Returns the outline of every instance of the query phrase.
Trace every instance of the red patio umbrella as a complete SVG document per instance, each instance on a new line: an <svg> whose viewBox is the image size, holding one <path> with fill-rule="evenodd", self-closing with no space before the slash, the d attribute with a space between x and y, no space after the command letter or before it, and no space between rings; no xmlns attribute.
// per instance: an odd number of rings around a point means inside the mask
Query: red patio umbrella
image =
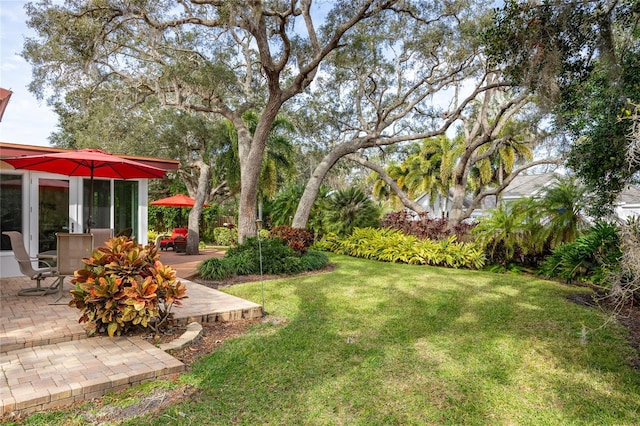
<svg viewBox="0 0 640 426"><path fill-rule="evenodd" d="M150 205L160 206L177 207L193 207L195 203L194 199L186 195L182 194L178 194L173 196L157 200L150 203ZM205 202L204 207L210 207Z"/></svg>
<svg viewBox="0 0 640 426"><path fill-rule="evenodd" d="M1 159L14 167L14 168L55 173L70 176L85 176L90 177L90 194L93 194L93 183L94 177L119 179L152 178L160 178L164 176L165 170L142 163L124 158L96 149L82 149L82 150L15 157ZM87 227L90 232L91 227L93 203L91 199L89 206L89 217L87 221Z"/></svg>
<svg viewBox="0 0 640 426"><path fill-rule="evenodd" d="M187 195L181 194L176 194L176 195L150 202L150 205L159 206L174 207L178 207L182 208L186 207L190 208L194 206L195 200ZM209 204L204 203L203 207L209 207ZM180 217L180 221L182 221L182 217ZM179 215L182 216L182 213Z"/></svg>

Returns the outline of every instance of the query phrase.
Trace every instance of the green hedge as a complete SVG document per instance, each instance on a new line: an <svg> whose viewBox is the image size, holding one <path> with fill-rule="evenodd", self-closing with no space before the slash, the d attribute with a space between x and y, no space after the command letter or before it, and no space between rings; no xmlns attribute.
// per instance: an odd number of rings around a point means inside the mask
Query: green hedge
<svg viewBox="0 0 640 426"><path fill-rule="evenodd" d="M212 258L201 262L198 268L198 272L201 278L209 280L221 280L236 275L260 274L260 253L262 258L262 274L294 274L307 271L322 269L328 264L328 257L323 253L315 251L309 251L300 257L281 238L269 238L262 240L255 238L247 238L243 244L232 248L227 251L224 258Z"/></svg>
<svg viewBox="0 0 640 426"><path fill-rule="evenodd" d="M334 234L328 234L313 248L356 257L371 259L380 261L461 268L472 268L479 269L483 267L485 262L485 256L481 247L473 243L467 243L457 242L455 235L440 241L417 238L389 228L356 228L350 236L341 238Z"/></svg>

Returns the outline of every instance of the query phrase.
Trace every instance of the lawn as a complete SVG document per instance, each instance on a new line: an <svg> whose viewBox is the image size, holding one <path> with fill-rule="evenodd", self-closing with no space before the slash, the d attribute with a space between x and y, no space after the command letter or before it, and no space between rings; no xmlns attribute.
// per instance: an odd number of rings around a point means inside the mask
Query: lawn
<svg viewBox="0 0 640 426"><path fill-rule="evenodd" d="M264 282L265 308L270 315L283 320L283 324L261 323L243 337L228 341L211 355L200 360L180 380L201 390L196 397L172 406L154 419L131 419L128 424L304 424L317 425L335 424L568 425L595 424L636 425L640 416L640 372L629 367L633 352L624 339L624 330L613 325L602 327L606 317L600 311L567 301L567 295L586 290L537 279L513 275L383 263L334 255L330 257L338 268L329 273ZM262 285L258 282L229 287L226 292L260 303Z"/></svg>

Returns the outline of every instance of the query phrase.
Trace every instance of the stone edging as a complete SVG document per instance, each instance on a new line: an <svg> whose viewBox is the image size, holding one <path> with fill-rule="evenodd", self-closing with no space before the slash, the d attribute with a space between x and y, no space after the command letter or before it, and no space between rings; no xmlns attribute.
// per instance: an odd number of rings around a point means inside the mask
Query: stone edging
<svg viewBox="0 0 640 426"><path fill-rule="evenodd" d="M188 324L185 332L178 338L170 342L163 344L159 345L159 348L164 351L180 349L190 343L197 338L202 335L202 324L195 322L191 322L193 323Z"/></svg>

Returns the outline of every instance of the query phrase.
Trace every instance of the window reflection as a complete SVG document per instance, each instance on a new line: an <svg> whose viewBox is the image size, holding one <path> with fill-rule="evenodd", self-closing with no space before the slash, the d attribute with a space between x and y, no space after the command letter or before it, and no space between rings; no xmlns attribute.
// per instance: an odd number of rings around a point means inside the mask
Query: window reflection
<svg viewBox="0 0 640 426"><path fill-rule="evenodd" d="M39 199L39 211L38 224L39 238L38 251L42 252L55 249L57 243L55 234L58 232L69 232L69 181L56 179L39 179L39 185L38 189Z"/></svg>
<svg viewBox="0 0 640 426"><path fill-rule="evenodd" d="M111 182L108 180L94 180L93 185L93 195L91 198L93 202L92 219L92 228L111 228L110 221L111 197ZM83 212L84 222L83 226L86 227L86 222L89 217L89 208L90 179L84 179L83 184Z"/></svg>
<svg viewBox="0 0 640 426"><path fill-rule="evenodd" d="M11 174L0 174L0 250L11 250L10 242L8 237L1 234L1 232L8 231L14 231L23 232L22 225L22 176Z"/></svg>

